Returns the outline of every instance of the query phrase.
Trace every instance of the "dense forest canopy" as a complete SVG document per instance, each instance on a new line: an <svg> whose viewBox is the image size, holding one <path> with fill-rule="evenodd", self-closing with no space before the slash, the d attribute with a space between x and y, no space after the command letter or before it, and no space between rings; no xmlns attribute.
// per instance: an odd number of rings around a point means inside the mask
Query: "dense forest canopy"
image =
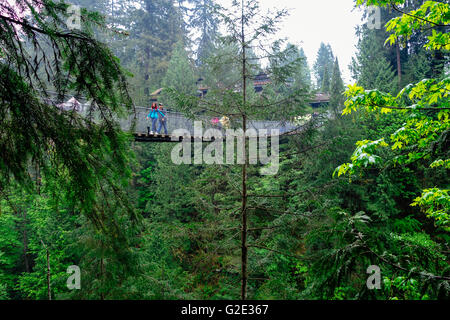
<svg viewBox="0 0 450 320"><path fill-rule="evenodd" d="M303 47L276 36L289 10L264 10L257 0L232 0L229 8L214 0L71 0L0 0L0 300L83 299L128 299L433 300L450 298L450 176L450 59L450 11L448 1L402 0L355 0L355 7L378 9L367 12L352 36L358 38L357 51L350 66L352 85L344 85L341 60L329 43L321 43L314 64L309 66ZM176 164L172 161L173 143L136 143L136 106L148 106L156 100L169 108L168 123L175 111L190 120L222 118L222 128L250 130L253 121L296 125L298 129L279 137L279 155L277 171L248 157L252 149L247 134L235 148L245 161L223 164ZM83 114L59 107L73 96L88 107ZM81 271L81 288L68 287L68 266ZM378 12L381 28L373 28L368 22L371 12ZM380 283L368 281L370 270L381 271ZM122 119L133 119L126 131L121 128Z"/></svg>

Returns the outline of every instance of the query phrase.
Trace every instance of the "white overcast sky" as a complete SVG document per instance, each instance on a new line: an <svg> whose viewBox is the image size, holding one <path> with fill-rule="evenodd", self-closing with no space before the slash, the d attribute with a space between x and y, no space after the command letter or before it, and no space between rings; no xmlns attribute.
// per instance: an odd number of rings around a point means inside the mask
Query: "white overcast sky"
<svg viewBox="0 0 450 320"><path fill-rule="evenodd" d="M264 8L290 9L290 14L280 27L279 37L287 37L290 42L300 45L304 50L311 68L315 60L321 42L329 43L332 47L334 54L338 57L344 80L347 84L352 81L348 67L356 51L357 39L355 33L355 27L363 23L361 19L363 12L359 9L354 9L354 0L260 0L261 7ZM225 6L231 2L231 0L219 0L218 2Z"/></svg>

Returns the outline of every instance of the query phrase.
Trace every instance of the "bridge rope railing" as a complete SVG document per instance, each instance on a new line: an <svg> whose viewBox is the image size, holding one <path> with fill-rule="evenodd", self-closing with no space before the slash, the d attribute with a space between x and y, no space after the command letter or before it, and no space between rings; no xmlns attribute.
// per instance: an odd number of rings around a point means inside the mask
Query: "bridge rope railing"
<svg viewBox="0 0 450 320"><path fill-rule="evenodd" d="M198 121L202 123L203 132L209 129L218 129L225 135L225 128L212 122L212 118L204 115L198 115L193 119L188 118L183 114L166 108L164 111L166 115L168 132L170 136L175 130L180 129L187 131L194 136L194 121ZM134 134L147 134L148 128L152 126L151 120L146 116L151 112L149 107L135 106L135 113L130 114L124 118L115 118L119 123L122 130L129 132L134 122ZM63 110L76 112L82 115L87 115L91 107L91 102L83 98L76 99L70 95L63 95L66 101L62 103L55 98L58 95L54 92L47 91L52 98L48 101ZM247 127L256 131L263 130L268 130L270 135L270 130L274 129L278 129L280 134L291 132L299 129L299 126L287 121L249 120ZM238 127L240 121L234 121L233 127ZM156 127L159 128L159 120Z"/></svg>
<svg viewBox="0 0 450 320"><path fill-rule="evenodd" d="M194 133L194 121L201 122L203 131L210 129L217 129L222 131L226 130L219 125L215 125L212 121L212 118L200 115L193 119L188 118L180 113L166 110L167 124L169 134L170 133L177 129L183 129L189 131L192 136ZM257 130L267 129L265 130L278 129L281 134L298 128L299 127L291 123L279 121L272 121L250 120L248 127ZM151 120L146 117L150 113L150 108L140 107L136 107L136 125L135 130L139 133L143 133L147 132L147 127L151 127ZM134 114L127 120L122 120L121 125L123 129L128 130L134 117ZM234 121L234 127L238 127L239 121Z"/></svg>

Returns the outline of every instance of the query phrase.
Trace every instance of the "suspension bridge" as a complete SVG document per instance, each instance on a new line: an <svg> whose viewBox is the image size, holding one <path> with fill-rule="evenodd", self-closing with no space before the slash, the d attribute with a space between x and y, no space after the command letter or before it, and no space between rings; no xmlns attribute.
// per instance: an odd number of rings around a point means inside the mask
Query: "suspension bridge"
<svg viewBox="0 0 450 320"><path fill-rule="evenodd" d="M141 107L136 107L135 112L127 117L118 120L123 131L130 131L134 123L133 133L136 142L180 142L189 138L192 142L197 141L208 142L226 138L227 132L221 125L215 124L211 121L211 117L207 117L203 115L196 116L195 120L187 117L181 113L165 110L167 124L167 130L169 134L151 133L149 128L151 127L151 119L147 118L151 108ZM253 129L261 135L272 136L271 130L277 130L277 135L287 135L302 128L290 122L282 121L273 121L249 120L247 123L247 129ZM56 104L57 107L66 111L76 112L80 114L87 114L91 104L72 97L63 103ZM234 122L232 127L240 127L238 122ZM198 125L201 125L201 133L198 132ZM158 120L157 126L160 126ZM216 129L211 132L210 129Z"/></svg>

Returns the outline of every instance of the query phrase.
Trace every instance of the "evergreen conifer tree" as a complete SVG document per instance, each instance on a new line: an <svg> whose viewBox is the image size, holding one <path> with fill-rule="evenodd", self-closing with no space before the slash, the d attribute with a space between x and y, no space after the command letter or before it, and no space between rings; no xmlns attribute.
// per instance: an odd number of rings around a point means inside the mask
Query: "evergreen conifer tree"
<svg viewBox="0 0 450 320"><path fill-rule="evenodd" d="M175 47L170 61L168 67L167 71L163 79L162 84L164 88L171 88L181 93L188 94L195 94L196 90L196 78L193 65L181 41ZM164 101L171 105L170 98L165 95L163 90L163 99L170 101Z"/></svg>
<svg viewBox="0 0 450 320"><path fill-rule="evenodd" d="M331 108L334 110L336 117L343 106L343 103L345 99L343 95L342 95L345 89L344 84L342 79L339 64L337 56L334 64L332 78L331 82L330 97L330 103Z"/></svg>
<svg viewBox="0 0 450 320"><path fill-rule="evenodd" d="M323 92L329 92L329 85L331 81L332 72L334 61L334 55L332 51L331 46L328 44L321 43L320 47L318 51L316 60L314 64L314 68L313 68L317 82L317 89Z"/></svg>

